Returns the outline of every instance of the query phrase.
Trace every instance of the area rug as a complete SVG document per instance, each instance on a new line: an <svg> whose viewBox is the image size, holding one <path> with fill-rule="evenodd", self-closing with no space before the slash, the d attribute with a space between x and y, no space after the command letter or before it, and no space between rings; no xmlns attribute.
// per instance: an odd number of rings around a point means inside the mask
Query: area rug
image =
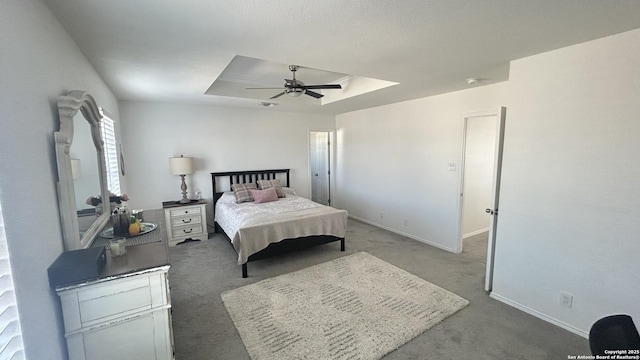
<svg viewBox="0 0 640 360"><path fill-rule="evenodd" d="M355 254L224 292L221 296L249 354L253 360L320 359L344 359L358 360L379 359L469 304L467 300L364 252Z"/></svg>

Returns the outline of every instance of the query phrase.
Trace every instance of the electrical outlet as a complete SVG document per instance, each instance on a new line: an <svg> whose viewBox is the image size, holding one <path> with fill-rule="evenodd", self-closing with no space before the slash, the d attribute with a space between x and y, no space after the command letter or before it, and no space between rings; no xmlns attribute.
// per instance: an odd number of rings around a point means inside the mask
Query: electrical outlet
<svg viewBox="0 0 640 360"><path fill-rule="evenodd" d="M406 226L408 226L408 219L404 219L403 221L403 225Z"/></svg>
<svg viewBox="0 0 640 360"><path fill-rule="evenodd" d="M456 171L456 163L448 163L447 170L450 171Z"/></svg>
<svg viewBox="0 0 640 360"><path fill-rule="evenodd" d="M565 292L561 292L560 295L560 305L564 306L565 307L570 308L572 307L573 295L570 294Z"/></svg>

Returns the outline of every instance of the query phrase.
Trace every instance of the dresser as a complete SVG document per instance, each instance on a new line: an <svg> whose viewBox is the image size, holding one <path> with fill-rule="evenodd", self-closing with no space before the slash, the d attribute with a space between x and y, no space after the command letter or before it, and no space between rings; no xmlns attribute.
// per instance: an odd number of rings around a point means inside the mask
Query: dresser
<svg viewBox="0 0 640 360"><path fill-rule="evenodd" d="M105 360L110 359L129 360L169 360L174 358L171 318L171 302L168 275L169 265L167 240L163 235L161 240L134 246L128 246L126 255L113 258L107 250L105 267L97 279L57 286L55 290L59 297L62 310L69 360ZM145 221L159 224L155 231L164 234L163 210L145 211Z"/></svg>
<svg viewBox="0 0 640 360"><path fill-rule="evenodd" d="M206 240L208 237L206 210L206 200L194 200L185 204L173 201L163 202L163 206L165 217L167 237L169 246L174 246L188 239L193 240Z"/></svg>

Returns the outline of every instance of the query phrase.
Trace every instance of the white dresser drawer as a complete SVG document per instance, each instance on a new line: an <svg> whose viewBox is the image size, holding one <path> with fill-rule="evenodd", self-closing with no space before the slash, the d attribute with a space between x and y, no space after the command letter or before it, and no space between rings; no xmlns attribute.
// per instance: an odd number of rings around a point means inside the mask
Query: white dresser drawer
<svg viewBox="0 0 640 360"><path fill-rule="evenodd" d="M173 209L169 212L171 213L171 217L183 216L188 215L198 215L202 212L199 206L193 206L191 207L184 207L176 209Z"/></svg>
<svg viewBox="0 0 640 360"><path fill-rule="evenodd" d="M202 220L200 215L196 215L198 216L188 216L172 217L171 222L171 226L174 227L184 226L194 224L201 223Z"/></svg>
<svg viewBox="0 0 640 360"><path fill-rule="evenodd" d="M176 227L172 229L172 238L183 237L187 236L186 237L195 235L199 235L203 233L203 229L202 224L198 224Z"/></svg>
<svg viewBox="0 0 640 360"><path fill-rule="evenodd" d="M170 314L171 308L167 274L169 266L165 265L160 267L141 271L122 278L107 279L56 290L60 297L69 357L70 360L173 360L173 345Z"/></svg>
<svg viewBox="0 0 640 360"><path fill-rule="evenodd" d="M148 278L139 278L120 284L109 285L99 289L99 291L86 291L78 294L79 305L81 322L83 326L98 320L100 320L129 311L139 311L151 308L152 302Z"/></svg>
<svg viewBox="0 0 640 360"><path fill-rule="evenodd" d="M67 291L60 291L59 294L64 315L65 326L66 332L72 332L82 328L92 327L100 323L108 322L133 314L164 306L169 304L166 288L166 273L154 273L113 280Z"/></svg>

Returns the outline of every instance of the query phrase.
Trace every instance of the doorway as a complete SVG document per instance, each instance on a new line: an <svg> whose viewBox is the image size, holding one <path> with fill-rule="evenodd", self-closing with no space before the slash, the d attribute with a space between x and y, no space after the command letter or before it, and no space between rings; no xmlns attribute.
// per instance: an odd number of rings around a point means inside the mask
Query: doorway
<svg viewBox="0 0 640 360"><path fill-rule="evenodd" d="M485 285L485 290L491 291L493 276L494 257L498 212L504 131L506 108L502 107L496 110L472 113L464 115L462 160L459 213L458 251L462 252L465 238L486 232L488 233Z"/></svg>
<svg viewBox="0 0 640 360"><path fill-rule="evenodd" d="M310 137L309 147L310 167L311 191L311 200L324 205L331 206L332 202L331 195L331 168L332 164L331 159L332 154L331 147L333 140L333 130L310 130Z"/></svg>

